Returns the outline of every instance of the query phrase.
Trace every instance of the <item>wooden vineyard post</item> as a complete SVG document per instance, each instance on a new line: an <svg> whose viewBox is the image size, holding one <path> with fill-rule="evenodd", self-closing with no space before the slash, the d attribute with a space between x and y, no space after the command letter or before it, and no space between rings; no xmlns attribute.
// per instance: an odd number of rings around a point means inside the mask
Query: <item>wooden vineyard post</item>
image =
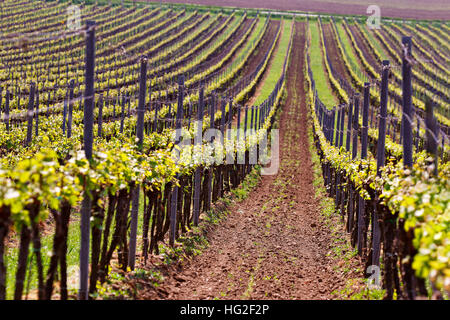
<svg viewBox="0 0 450 320"><path fill-rule="evenodd" d="M247 130L248 116L248 108L249 107L245 106L244 126L244 135L243 133L244 139L244 143L246 139L248 134ZM244 155L244 162L242 170L242 176L245 177L247 173L247 169L246 166L248 163L248 152L245 152ZM245 143L244 144L245 146Z"/></svg>
<svg viewBox="0 0 450 320"><path fill-rule="evenodd" d="M315 102L315 106L318 119L319 125L320 128L324 128L322 126L322 112L320 104L318 100L316 98Z"/></svg>
<svg viewBox="0 0 450 320"><path fill-rule="evenodd" d="M17 99L17 109L21 110L19 109L21 109L20 94L21 92L20 87L17 87L16 93ZM17 80L16 82L16 87L17 85Z"/></svg>
<svg viewBox="0 0 450 320"><path fill-rule="evenodd" d="M366 160L367 156L368 144L368 129L369 115L370 93L370 83L365 82L364 86L363 107L362 113L362 117L361 140L361 158Z"/></svg>
<svg viewBox="0 0 450 320"><path fill-rule="evenodd" d="M187 114L185 116L186 120L188 121L187 128L190 128L191 124L192 116L193 109L192 111L193 106L191 102L192 101L189 101L189 105L187 109Z"/></svg>
<svg viewBox="0 0 450 320"><path fill-rule="evenodd" d="M179 87L178 92L178 101L176 119L176 127L175 125L176 132L175 145L179 144L181 137L181 133L183 113L184 89L184 76L180 74L178 83ZM179 186L175 185L172 192L170 214L170 229L169 242L170 246L173 246L175 242L177 220L176 222L178 200ZM177 174L176 179L180 178L179 174Z"/></svg>
<svg viewBox="0 0 450 320"><path fill-rule="evenodd" d="M66 125L67 109L67 104L68 96L67 92L64 99L63 114L63 120L62 127L63 135L67 134L66 133Z"/></svg>
<svg viewBox="0 0 450 320"><path fill-rule="evenodd" d="M366 82L364 85L364 89L363 106L362 113L361 148L361 159L366 159L368 146L367 147L368 135L369 99L370 98L369 94L370 84ZM357 242L357 246L358 254L362 255L362 252L366 245L366 240L364 236L365 218L365 202L363 198L359 194L358 199L359 204L358 209L358 223Z"/></svg>
<svg viewBox="0 0 450 320"><path fill-rule="evenodd" d="M434 174L437 175L438 171L438 124L436 119L433 114L433 105L431 100L427 99L425 104L426 112L426 122L425 120L426 128L426 149L427 153L431 155L434 159L433 158L434 170Z"/></svg>
<svg viewBox="0 0 450 320"><path fill-rule="evenodd" d="M403 37L402 40L403 47L402 56L402 86L403 108L402 122L403 126L403 160L404 166L412 168L412 98L412 92L411 75L412 61L411 48L412 44L411 41L411 37Z"/></svg>
<svg viewBox="0 0 450 320"><path fill-rule="evenodd" d="M36 93L35 108L35 136L37 137L39 133L39 92L37 89ZM1 99L0 101L0 106L1 104Z"/></svg>
<svg viewBox="0 0 450 320"><path fill-rule="evenodd" d="M377 154L377 175L380 175L380 168L384 166L385 162L385 145L386 129L387 107L388 80L389 70L389 63L388 59L383 61L382 81L381 85L380 102L379 127L378 131Z"/></svg>
<svg viewBox="0 0 450 320"><path fill-rule="evenodd" d="M334 145L336 140L338 140L335 137L335 132L337 132L335 128L336 128L336 107L333 107L332 113L331 116L331 142L330 140L331 145Z"/></svg>
<svg viewBox="0 0 450 320"><path fill-rule="evenodd" d="M137 231L138 224L139 206L140 191L140 187L138 183L133 186L132 195L132 207L131 214L130 233L128 257L128 265L132 271L135 267L136 253ZM141 151L143 147L144 125L145 103L146 87L147 69L147 58L142 56L141 60L140 71L139 94L139 99L137 113L137 123L136 134L138 141L138 146Z"/></svg>
<svg viewBox="0 0 450 320"><path fill-rule="evenodd" d="M267 101L266 101L262 103L261 108L261 114L259 124L260 122L259 129L261 129L262 128L264 124L266 111ZM271 99L271 96L269 96L269 99Z"/></svg>
<svg viewBox="0 0 450 320"><path fill-rule="evenodd" d="M225 117L226 111L225 113L226 105L226 101L225 99L221 99L221 115L220 124L221 140L220 142L223 147L225 146L224 142L225 136ZM223 197L224 193L224 174L225 166L222 158L222 162L219 165L219 171L218 169L219 175L219 197Z"/></svg>
<svg viewBox="0 0 450 320"><path fill-rule="evenodd" d="M339 105L337 109L336 130L336 134L334 146L339 149L340 148L339 146L341 134L341 123L343 110L341 106ZM334 189L335 197L335 207L337 208L339 204L340 186L340 181L341 177L340 172L339 170L336 170L335 185L335 191Z"/></svg>
<svg viewBox="0 0 450 320"><path fill-rule="evenodd" d="M319 103L319 107L320 123L322 131L324 130L324 118L325 116L323 104L321 102L317 102Z"/></svg>
<svg viewBox="0 0 450 320"><path fill-rule="evenodd" d="M139 148L142 148L143 142L143 134L145 106L146 81L147 67L147 58L142 56L141 60L140 75L139 94L139 98L137 114L137 128L136 133L138 140L138 144Z"/></svg>
<svg viewBox="0 0 450 320"><path fill-rule="evenodd" d="M241 105L238 105L237 110L237 119L236 130L237 128L236 135L236 144L237 148L236 155L235 171L234 172L236 179L236 185L233 187L237 187L240 183L241 182L240 178L239 165L241 162L241 153L239 147L238 149L240 139L241 119ZM260 114L261 110L260 112L259 110L259 116Z"/></svg>
<svg viewBox="0 0 450 320"><path fill-rule="evenodd" d="M125 112L126 99L126 95L127 94L123 93L122 98L121 110L120 119L120 127L119 132L122 133L123 133L124 126Z"/></svg>
<svg viewBox="0 0 450 320"><path fill-rule="evenodd" d="M104 95L100 94L98 102L98 109L99 107L98 116L98 131L97 135L100 137L102 137L102 131L103 113L103 96Z"/></svg>
<svg viewBox="0 0 450 320"><path fill-rule="evenodd" d="M335 121L336 109L334 106L333 109L329 111L328 122L328 139L330 143L330 145L333 145L334 141L335 125ZM333 193L332 186L332 172L331 165L327 163L327 179L329 187L328 189L329 193L330 197Z"/></svg>
<svg viewBox="0 0 450 320"><path fill-rule="evenodd" d="M131 113L131 100L129 92L126 92L126 99L128 107L127 112L127 117L130 117Z"/></svg>
<svg viewBox="0 0 450 320"><path fill-rule="evenodd" d="M337 123L339 119L339 115L336 119L339 109L336 112L336 107L334 107L332 111L332 119L331 124L332 128L331 145L335 147L337 140L338 142L338 128ZM336 196L337 192L336 188L332 188L336 186L330 183L330 195L332 196ZM335 183L336 181L337 171L335 170L334 169L334 173ZM331 180L333 177L330 176Z"/></svg>
<svg viewBox="0 0 450 320"><path fill-rule="evenodd" d="M35 83L31 83L30 89L29 100L28 108L27 113L27 129L26 146L27 146L31 143L32 137L33 112L34 106L35 85Z"/></svg>
<svg viewBox="0 0 450 320"><path fill-rule="evenodd" d="M319 121L322 131L324 131L324 113L322 104L319 103Z"/></svg>
<svg viewBox="0 0 450 320"><path fill-rule="evenodd" d="M255 106L252 106L251 109L250 124L250 129L253 130L254 124L255 110Z"/></svg>
<svg viewBox="0 0 450 320"><path fill-rule="evenodd" d="M359 116L359 93L356 93L354 97L354 102L353 123L353 132L352 153L352 159L356 159L357 155L358 147L358 136Z"/></svg>
<svg viewBox="0 0 450 320"><path fill-rule="evenodd" d="M232 180L231 169L233 166L233 159L234 153L231 151L227 150L226 152L225 179L224 177L226 189L224 190L229 191L230 189L232 184ZM227 115L228 115L228 118L226 126L226 131L227 139L228 143L231 143L231 133L233 114L233 99L229 97L228 103L229 107Z"/></svg>
<svg viewBox="0 0 450 320"><path fill-rule="evenodd" d="M199 221L200 209L200 202L201 180L201 166L197 165L195 170L194 177L194 190L193 219L194 226L198 226ZM199 100L197 114L198 114L197 123L197 130L196 135L194 141L195 145L198 146L202 144L202 126L203 120L204 88L202 87L199 93Z"/></svg>
<svg viewBox="0 0 450 320"><path fill-rule="evenodd" d="M330 118L331 118L330 114L330 110L328 110L324 105L324 130L325 136L328 142L330 142Z"/></svg>
<svg viewBox="0 0 450 320"><path fill-rule="evenodd" d="M328 140L330 144L331 146L333 141L333 139L332 141L333 129L332 124L333 110L331 109L332 110L328 110L328 129Z"/></svg>
<svg viewBox="0 0 450 320"><path fill-rule="evenodd" d="M324 107L324 130L323 132L327 141L330 143L330 121L331 117L330 114L330 110L327 109L324 104L323 109ZM329 167L330 167L328 162L324 162L325 172L325 182L327 189L328 195L330 192L330 181L329 177L330 173Z"/></svg>
<svg viewBox="0 0 450 320"><path fill-rule="evenodd" d="M209 172L208 177L207 188L206 192L207 192L206 198L207 202L207 206L208 210L211 208L212 198L213 200L212 193L213 176L214 172L212 164L211 166L208 170ZM210 113L209 111L210 117L210 122L209 127L210 129L214 129L215 109L215 93L213 90L212 94L211 99ZM212 146L214 140L214 136L212 135L209 142Z"/></svg>
<svg viewBox="0 0 450 320"><path fill-rule="evenodd" d="M85 155L88 160L92 160L93 128L93 117L94 87L95 52L95 21L87 21L86 48L86 54L84 107L84 145ZM79 289L78 298L81 300L88 300L88 294L89 263L90 239L90 222L91 200L86 190L84 190L81 212L81 220L80 224L81 232L80 257L80 268Z"/></svg>
<svg viewBox="0 0 450 320"><path fill-rule="evenodd" d="M347 126L346 146L346 151L349 152L350 150L351 139L352 121L352 113L353 105L352 101L353 99L351 98L349 105L348 113Z"/></svg>
<svg viewBox="0 0 450 320"><path fill-rule="evenodd" d="M388 60L383 60L382 76L380 98L380 107L378 136L377 147L377 175L380 176L381 174L380 169L384 166L385 162L385 147L386 127L387 107L388 85L388 81L389 71L390 65ZM376 199L373 217L373 225L372 248L372 265L380 266L380 243L381 237L379 221L379 217L376 204L378 199Z"/></svg>
<svg viewBox="0 0 450 320"><path fill-rule="evenodd" d="M339 105L337 109L336 127L336 132L335 136L334 145L335 147L339 148L340 129L341 114L341 110L342 110Z"/></svg>
<svg viewBox="0 0 450 320"><path fill-rule="evenodd" d="M415 143L416 152L418 152L419 144L420 134L419 136L420 128L420 122L417 118L416 130ZM395 139L394 140L395 142Z"/></svg>
<svg viewBox="0 0 450 320"><path fill-rule="evenodd" d="M343 205L344 199L347 204L347 231L350 232L351 225L352 221L351 215L353 208L352 209L353 199L352 187L349 183L346 188L347 197L343 192L342 196ZM345 148L347 152L350 152L351 143L352 123L353 101L353 97L351 97L348 106L347 120L346 137L346 144ZM344 204L341 211L342 215L344 215Z"/></svg>
<svg viewBox="0 0 450 320"><path fill-rule="evenodd" d="M160 103L158 100L156 103L155 101L155 112L153 126L153 132L157 132L158 130L158 114Z"/></svg>
<svg viewBox="0 0 450 320"><path fill-rule="evenodd" d="M249 165L247 174L248 173L250 173L252 168L258 161L258 143L254 146L252 146L252 148L250 151L250 159L252 160L249 160L251 164ZM253 106L251 106L250 121L249 130L250 128L250 135L251 135L257 132L253 129L254 118L255 114L255 107Z"/></svg>
<svg viewBox="0 0 450 320"><path fill-rule="evenodd" d="M119 95L117 95L117 99L116 97L115 101L112 102L113 106L113 118L117 117L116 116L116 104L118 104Z"/></svg>
<svg viewBox="0 0 450 320"><path fill-rule="evenodd" d="M340 129L340 134L338 147L341 148L343 145L344 130L345 118L345 105L342 105L341 108L341 112Z"/></svg>
<svg viewBox="0 0 450 320"><path fill-rule="evenodd" d="M4 120L6 127L7 132L11 131L10 130L9 117L9 110L10 112L9 105L10 95L9 90L6 90L5 105L5 111Z"/></svg>
<svg viewBox="0 0 450 320"><path fill-rule="evenodd" d="M149 102L148 109L149 113L151 111L152 103L152 81L151 81L152 79L150 78L149 88L149 92L148 97L149 95Z"/></svg>
<svg viewBox="0 0 450 320"><path fill-rule="evenodd" d="M332 144L332 129L333 131L332 124L332 110L327 110L327 129L328 133L327 134L329 143Z"/></svg>
<svg viewBox="0 0 450 320"><path fill-rule="evenodd" d="M73 109L74 89L74 80L72 79L69 84L69 91L68 110L68 124L67 137L70 138L72 134L72 119Z"/></svg>

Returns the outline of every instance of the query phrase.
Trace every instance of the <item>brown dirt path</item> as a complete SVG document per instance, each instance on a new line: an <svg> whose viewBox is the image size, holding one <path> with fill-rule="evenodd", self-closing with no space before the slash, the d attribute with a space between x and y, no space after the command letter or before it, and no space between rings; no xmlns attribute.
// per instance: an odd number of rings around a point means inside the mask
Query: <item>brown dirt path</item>
<svg viewBox="0 0 450 320"><path fill-rule="evenodd" d="M314 173L309 147L307 119L308 115L303 86L303 57L305 41L305 26L303 22L297 22L290 65L288 69L288 97L282 111L280 122L280 167L278 173L272 176L263 176L259 184L244 201L233 205L226 219L208 234L210 246L180 269L171 269L157 289L147 285L136 294L138 299L328 299L334 298L332 291L343 289L348 275L336 269L336 261L329 255L333 245L331 232L320 215L320 204L313 187Z"/></svg>

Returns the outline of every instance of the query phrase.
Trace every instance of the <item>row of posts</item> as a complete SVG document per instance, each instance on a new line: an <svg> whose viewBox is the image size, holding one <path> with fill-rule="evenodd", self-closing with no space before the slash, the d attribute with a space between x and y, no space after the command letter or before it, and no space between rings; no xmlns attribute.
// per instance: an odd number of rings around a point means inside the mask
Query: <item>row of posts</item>
<svg viewBox="0 0 450 320"><path fill-rule="evenodd" d="M403 104L402 127L403 163L405 167L412 168L413 162L412 146L413 142L412 125L413 111L411 101L412 90L411 79L411 68L413 63L411 53L411 37L403 37L402 42L404 46L403 55L402 78ZM328 110L317 98L315 108L324 135L330 144L338 148L343 147L345 106L341 106ZM381 169L385 164L386 120L387 120L388 82L390 65L388 59L382 62L382 72L378 129L377 152L377 175L381 176ZM359 127L359 94L355 93L348 106L347 112L348 116L346 142L346 152L352 152L352 159L357 158ZM429 99L426 103L426 151L433 156L434 168L434 173L437 174L438 145L438 127L437 120L433 115L433 106ZM361 139L361 159L366 159L368 150L368 124L369 118L370 84L366 82L364 86L364 92L362 110L362 126L360 131ZM380 241L381 237L379 219L376 206L372 217L373 225L372 250L372 265L380 266ZM361 255L363 243L363 231L365 224L364 218L365 202L359 195L358 204L359 202L357 234L358 251ZM341 179L340 173L337 171L336 182L336 203L340 203L341 192L337 189ZM349 204L353 206L353 194L352 185L350 185ZM325 167L327 180L330 180L329 167ZM353 222L348 221L348 232ZM326 181L329 186L331 181ZM354 216L349 215L349 220ZM353 143L350 142L353 135Z"/></svg>
<svg viewBox="0 0 450 320"><path fill-rule="evenodd" d="M84 147L86 158L92 161L93 128L95 54L95 21L87 21L86 44L86 56L84 106ZM412 63L411 50L411 37L403 37L402 42L404 44L402 73L403 103L402 132L403 137L403 159L405 167L412 167L412 142L411 67ZM81 212L81 227L79 300L88 300L89 255L91 199L85 190L83 197ZM316 110L325 136L330 143L339 148L343 145L345 107L341 106L328 111L317 99ZM379 128L377 147L377 175L380 175L380 169L385 163L385 144L388 92L389 61L385 60L383 64L380 100ZM350 139L353 131L352 156L353 160L357 157L359 122L359 94L355 94L348 107L348 116L346 146L346 150L350 151ZM139 96L137 115L137 130L138 146L142 149L144 130L144 121L146 86L147 60L144 56L141 61ZM139 200L139 185L134 185L132 192L132 202L129 251L129 265L132 270L135 264L137 227ZM363 123L361 130L361 159L367 158L368 138L369 95L370 84L365 82L362 113ZM428 103L426 112L427 138L427 151L437 156L437 142L434 138L437 134L437 123L433 116L431 103ZM28 123L26 145L30 145L32 134L32 121L36 114L36 136L38 128L38 112L34 112L35 90L35 83L31 84L27 118ZM373 218L373 246L372 264L379 265L380 243L380 230L376 209ZM176 143L179 143L183 114L183 87L184 79L180 76L179 83L180 91L178 95L178 105L176 127ZM194 205L194 224L198 224L199 212L200 170L199 166L194 173L195 188ZM173 243L175 234L176 206L179 187L175 187L172 195L173 199L170 214L171 225L169 238ZM364 225L364 201L359 195L358 230L358 251L361 250L362 229ZM69 86L68 135L70 138L73 94L73 80ZM203 117L203 104L199 103L199 124ZM8 95L7 91L5 117L9 120ZM65 104L63 127L65 131L66 106ZM212 110L211 121L214 122L214 110ZM238 126L240 121L240 110L238 110ZM262 108L263 113L269 108ZM203 95L202 89L199 96ZM200 129L197 134L202 134Z"/></svg>
<svg viewBox="0 0 450 320"><path fill-rule="evenodd" d="M84 105L84 147L86 158L92 160L94 94L95 46L95 22L88 20L86 36L86 59ZM90 225L91 199L85 190L82 203L81 212L80 278L78 299L83 300L88 299L89 260L90 244ZM142 148L144 135L144 123L147 65L147 58L143 57L140 62L139 99L137 111L137 125L136 132L138 148ZM132 198L128 266L133 270L135 266L137 229L140 187L136 184L132 189ZM270 111L272 105L284 79L276 83L274 92L270 96L268 100L263 103L259 109L259 116L257 117L257 107L251 107L251 128L255 130L261 128ZM179 76L178 105L175 126L176 131L175 144L180 143L183 114L184 88L184 76ZM170 218L169 241L172 246L176 236L176 225L177 205L180 187L175 185L172 194L170 208ZM194 225L198 225L200 212L201 168L197 167L194 173L194 187L193 220ZM204 112L204 89L201 88L199 94L198 117L198 129L195 144L201 143L202 127ZM225 111L226 103L222 103L222 116L220 125L223 135L227 125L231 129L232 121L232 100L230 100L227 124L225 122ZM209 172L207 186L207 207L211 202L211 196L212 172ZM213 102L209 111L210 117L210 128L214 127L216 107ZM237 107L237 132L239 140L241 113L241 106ZM247 129L247 120L250 115L246 107L244 136ZM247 166L247 170L244 174L249 172L251 166ZM211 137L209 142L213 142L215 137ZM157 108L154 116L157 117ZM101 122L98 129L101 130ZM180 178L177 174L176 178Z"/></svg>
<svg viewBox="0 0 450 320"><path fill-rule="evenodd" d="M35 136L38 136L39 132L39 92L36 88L36 85L33 81L30 85L29 100L25 117L27 124L27 131L26 138L24 142L25 146L29 146L31 144L33 133L33 127ZM72 79L69 83L68 92L64 101L62 131L69 139L72 134L73 100L74 102L74 82ZM9 132L11 128L10 123L10 95L9 90L6 90L5 105L5 109L3 121L5 123L6 131ZM0 88L0 106L2 102L2 88ZM49 110L48 105L46 110ZM33 126L33 119L35 123ZM67 132L65 131L67 126Z"/></svg>
<svg viewBox="0 0 450 320"><path fill-rule="evenodd" d="M92 160L93 130L93 125L94 93L95 47L95 21L87 21L85 85L84 102L84 145L85 155L88 160ZM85 190L81 210L81 235L80 258L80 273L79 296L79 300L88 300L89 259L90 223L91 199ZM142 150L144 134L144 124L145 102L146 88L147 66L147 58L143 57L140 62L139 98L137 112L137 125L136 134L138 147ZM132 202L130 232L129 251L128 264L133 271L135 265L136 247L139 201L139 185L135 184L132 190ZM98 129L101 130L101 124Z"/></svg>

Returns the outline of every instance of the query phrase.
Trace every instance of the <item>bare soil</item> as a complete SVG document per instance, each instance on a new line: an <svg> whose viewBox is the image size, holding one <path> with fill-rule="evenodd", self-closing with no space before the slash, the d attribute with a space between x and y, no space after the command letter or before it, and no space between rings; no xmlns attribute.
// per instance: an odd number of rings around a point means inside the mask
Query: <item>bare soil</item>
<svg viewBox="0 0 450 320"><path fill-rule="evenodd" d="M158 287L140 282L135 295L135 299L334 299L333 291L343 289L348 279L356 276L356 271L344 272L335 267L341 263L332 258L333 240L332 234L320 211L320 200L316 195L313 185L314 173L309 147L308 128L308 113L305 100L303 68L305 39L305 26L303 22L297 22L291 60L288 70L288 97L283 107L280 122L280 168L276 175L262 177L260 183L244 201L233 204L227 217L213 230L208 233L209 247L183 265L168 267L163 270L164 280Z"/></svg>
<svg viewBox="0 0 450 320"><path fill-rule="evenodd" d="M376 4L380 7L382 17L406 18L417 19L433 19L448 20L450 16L450 6L448 1L444 0L429 0L425 1L417 0L379 0L375 2L368 0L303 0L279 0L277 1L263 0L256 1L242 0L164 0L165 3L187 3L205 5L211 5L229 7L254 8L280 10L294 10L306 12L311 12L335 14L360 15L367 15L366 11L369 5Z"/></svg>

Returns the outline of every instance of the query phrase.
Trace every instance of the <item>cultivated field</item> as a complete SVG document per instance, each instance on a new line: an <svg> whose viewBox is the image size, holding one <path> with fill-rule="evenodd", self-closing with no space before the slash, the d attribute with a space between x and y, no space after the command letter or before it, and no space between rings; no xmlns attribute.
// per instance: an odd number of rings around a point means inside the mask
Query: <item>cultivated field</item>
<svg viewBox="0 0 450 320"><path fill-rule="evenodd" d="M388 0L377 1L365 0L360 1L350 0L283 0L275 1L261 0L257 1L239 0L223 0L219 1L213 0L164 0L163 3L185 3L212 6L217 6L247 8L254 8L280 10L294 10L308 12L314 12L326 14L365 15L369 5L378 5L381 10L381 16L386 17L420 19L430 19L447 20L450 15L450 5L448 1L442 0L432 0L428 1L412 0L396 0L392 1Z"/></svg>
<svg viewBox="0 0 450 320"><path fill-rule="evenodd" d="M197 6L171 6L149 3L116 2L70 6L70 2L23 0L5 0L0 2L0 300L8 299L259 299L448 299L450 288L450 160L449 23L445 21L381 21L380 28L371 29L360 17L328 15L334 13L365 14L364 6L344 1L330 6L321 1L282 1L266 3L269 9L326 11L327 16L307 17ZM385 12L400 17L438 18L449 5L440 1L418 2L414 10L406 8L406 1L384 1ZM220 1L223 6L247 7L248 1Z"/></svg>

